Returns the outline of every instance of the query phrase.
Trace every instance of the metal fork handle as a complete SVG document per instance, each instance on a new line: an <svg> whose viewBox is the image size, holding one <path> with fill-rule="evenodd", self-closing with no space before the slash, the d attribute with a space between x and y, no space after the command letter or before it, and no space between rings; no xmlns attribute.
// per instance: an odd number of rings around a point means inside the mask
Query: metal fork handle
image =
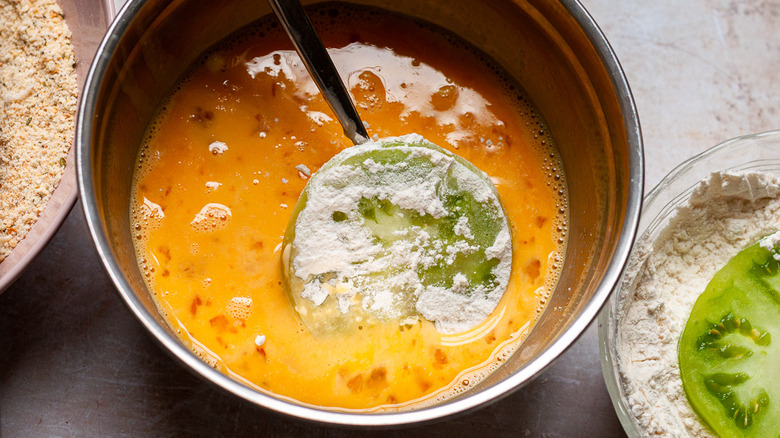
<svg viewBox="0 0 780 438"><path fill-rule="evenodd" d="M356 145L368 142L368 134L363 124L351 98L333 62L311 23L302 6L298 0L268 0L271 6L293 43L304 64L340 123L346 136Z"/></svg>

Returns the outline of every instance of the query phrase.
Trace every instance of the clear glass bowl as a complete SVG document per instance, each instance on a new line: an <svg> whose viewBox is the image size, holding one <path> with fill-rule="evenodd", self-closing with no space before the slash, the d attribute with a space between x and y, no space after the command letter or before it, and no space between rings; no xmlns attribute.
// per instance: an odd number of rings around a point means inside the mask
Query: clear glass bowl
<svg viewBox="0 0 780 438"><path fill-rule="evenodd" d="M617 370L617 320L621 297L628 296L636 286L636 277L642 270L631 270L630 266L639 266L647 256L646 252L640 250L644 243L655 241L680 206L687 202L699 182L715 171L752 171L768 173L780 177L780 130L731 139L685 161L668 174L645 198L636 241L628 262L610 298L598 317L600 354L603 374L607 388L621 424L629 437L643 437L641 428L630 412L624 388Z"/></svg>

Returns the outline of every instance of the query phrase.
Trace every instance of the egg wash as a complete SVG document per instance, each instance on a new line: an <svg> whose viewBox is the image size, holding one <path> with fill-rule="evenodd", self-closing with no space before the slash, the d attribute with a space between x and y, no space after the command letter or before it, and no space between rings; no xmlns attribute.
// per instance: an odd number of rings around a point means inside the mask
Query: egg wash
<svg viewBox="0 0 780 438"><path fill-rule="evenodd" d="M267 17L233 35L204 54L163 103L140 148L134 178L130 215L138 263L157 305L171 327L196 355L213 367L262 392L304 404L354 412L377 412L405 410L438 403L474 387L517 350L541 313L558 279L566 242L567 199L565 179L559 157L545 122L519 86L488 57L448 32L425 23L377 9L332 3L309 9L310 16L342 76L373 139L415 133L465 159L487 174L499 193L511 230L512 247L511 270L506 291L485 321L466 331L444 334L424 318L372 322L325 335L310 331L297 315L283 285L282 242L291 213L307 181L329 159L351 145L274 17Z"/></svg>

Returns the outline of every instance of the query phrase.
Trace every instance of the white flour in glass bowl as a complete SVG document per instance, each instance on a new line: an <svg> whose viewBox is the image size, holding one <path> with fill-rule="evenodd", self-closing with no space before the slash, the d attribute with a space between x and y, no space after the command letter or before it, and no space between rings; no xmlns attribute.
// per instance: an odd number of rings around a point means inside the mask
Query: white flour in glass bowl
<svg viewBox="0 0 780 438"><path fill-rule="evenodd" d="M682 387L678 364L678 342L696 300L717 271L741 250L765 236L780 230L780 180L771 175L762 173L714 173L694 190L689 200L681 206L655 240L638 242L624 278L632 284L622 284L617 298L614 363L630 416L645 436L698 437L715 436L701 422L690 406Z"/></svg>

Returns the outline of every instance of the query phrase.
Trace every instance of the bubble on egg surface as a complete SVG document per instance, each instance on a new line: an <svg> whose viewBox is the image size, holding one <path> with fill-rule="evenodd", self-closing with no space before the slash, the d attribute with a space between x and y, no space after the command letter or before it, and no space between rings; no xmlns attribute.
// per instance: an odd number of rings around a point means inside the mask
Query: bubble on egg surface
<svg viewBox="0 0 780 438"><path fill-rule="evenodd" d="M212 154L216 155L220 155L224 153L228 150L228 147L226 143L219 141L215 141L210 144L209 145L209 150Z"/></svg>
<svg viewBox="0 0 780 438"><path fill-rule="evenodd" d="M453 107L458 99L459 93L458 87L454 85L444 85L431 95L431 104L436 111L445 111Z"/></svg>
<svg viewBox="0 0 780 438"><path fill-rule="evenodd" d="M245 321L251 315L252 311L252 306L253 300L249 297L234 297L228 302L227 309L228 315L236 320Z"/></svg>
<svg viewBox="0 0 780 438"><path fill-rule="evenodd" d="M197 231L206 232L215 231L224 228L232 217L232 213L229 207L218 203L210 203L206 205L198 212L190 223L191 227Z"/></svg>
<svg viewBox="0 0 780 438"><path fill-rule="evenodd" d="M161 224L165 216L164 212L161 206L144 197L139 209L140 217L136 218L138 220L143 221L145 226L143 227L147 232L158 228Z"/></svg>
<svg viewBox="0 0 780 438"><path fill-rule="evenodd" d="M381 77L371 70L366 69L350 78L351 90L354 96L357 106L362 109L379 108L385 104L387 99L385 85Z"/></svg>

